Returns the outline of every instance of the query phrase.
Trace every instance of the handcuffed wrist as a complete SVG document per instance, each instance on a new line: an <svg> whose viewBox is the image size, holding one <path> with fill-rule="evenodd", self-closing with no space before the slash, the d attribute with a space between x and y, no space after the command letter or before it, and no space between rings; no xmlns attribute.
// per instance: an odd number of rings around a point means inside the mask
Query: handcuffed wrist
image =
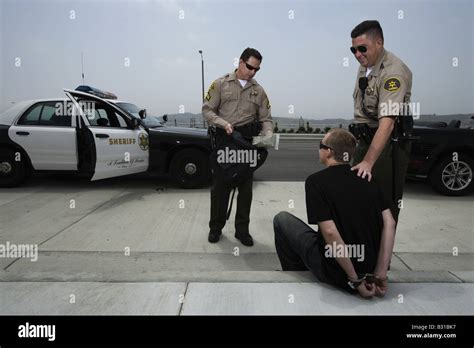
<svg viewBox="0 0 474 348"><path fill-rule="evenodd" d="M363 283L364 279L365 278L356 279L352 279L348 277L348 282L346 283L350 286L349 287L355 290L356 289Z"/></svg>

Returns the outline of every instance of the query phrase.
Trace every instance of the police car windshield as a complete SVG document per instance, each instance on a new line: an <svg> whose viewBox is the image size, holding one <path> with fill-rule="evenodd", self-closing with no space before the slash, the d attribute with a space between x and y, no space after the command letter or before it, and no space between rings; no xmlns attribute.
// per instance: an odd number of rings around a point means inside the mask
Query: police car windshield
<svg viewBox="0 0 474 348"><path fill-rule="evenodd" d="M119 102L115 104L119 106L119 107L127 112L133 116L140 119L139 112L141 109L136 105L131 103ZM149 115L142 121L144 123L146 127L150 128L155 127L162 127L163 125L159 120L159 119L153 116Z"/></svg>
<svg viewBox="0 0 474 348"><path fill-rule="evenodd" d="M120 103L116 103L117 105L126 111L134 116L139 117L139 113L140 109L137 105L129 103L125 103L121 102Z"/></svg>

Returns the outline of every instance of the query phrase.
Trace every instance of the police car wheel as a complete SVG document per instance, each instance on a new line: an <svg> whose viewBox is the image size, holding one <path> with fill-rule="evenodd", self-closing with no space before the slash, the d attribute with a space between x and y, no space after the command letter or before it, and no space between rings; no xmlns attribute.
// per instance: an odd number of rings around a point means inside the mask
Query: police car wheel
<svg viewBox="0 0 474 348"><path fill-rule="evenodd" d="M27 171L25 166L24 161L16 161L16 157L17 153L11 150L4 149L0 149L0 187L13 187L18 186L25 180L27 175Z"/></svg>
<svg viewBox="0 0 474 348"><path fill-rule="evenodd" d="M208 156L204 153L196 149L184 149L175 154L172 160L170 168L170 173L178 185L183 188L196 188L201 187L207 183L208 183L210 176Z"/></svg>
<svg viewBox="0 0 474 348"><path fill-rule="evenodd" d="M473 181L474 165L474 161L469 156L459 153L456 158L453 158L454 154L450 154L439 161L432 170L429 177L431 185L434 189L442 194L450 196L460 196L465 195L471 191L474 187Z"/></svg>

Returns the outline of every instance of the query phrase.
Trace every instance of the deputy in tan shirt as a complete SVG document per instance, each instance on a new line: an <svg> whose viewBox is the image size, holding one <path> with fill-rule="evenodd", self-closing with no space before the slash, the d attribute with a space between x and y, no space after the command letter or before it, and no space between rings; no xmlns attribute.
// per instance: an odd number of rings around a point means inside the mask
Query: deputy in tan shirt
<svg viewBox="0 0 474 348"><path fill-rule="evenodd" d="M260 134L268 136L272 135L271 105L264 89L253 78L260 68L262 57L258 51L252 48L246 48L240 57L238 69L214 81L211 85L206 95L202 110L203 115L209 125L217 127L217 140L225 134L230 135L235 129L241 132L244 137L248 138ZM231 187L214 178L213 185L211 189L211 208L209 225L210 229L208 241L214 243L218 242L222 233L222 229L225 225ZM235 236L244 245L253 246L253 239L249 232L250 212L252 197L253 176L238 186L237 208L235 220ZM257 129L252 125L258 125Z"/></svg>
<svg viewBox="0 0 474 348"><path fill-rule="evenodd" d="M233 127L241 126L251 122L257 117L262 126L262 133L266 135L272 132L272 127L271 108L269 100L264 89L256 80L252 78L245 80L246 76L240 76L241 80L246 81L243 87L238 77L239 69L213 81L206 95L202 110L204 117L209 124L225 129L230 125ZM245 66L245 70L251 71ZM241 63L243 66L247 63Z"/></svg>
<svg viewBox="0 0 474 348"><path fill-rule="evenodd" d="M401 105L410 103L412 80L412 74L409 68L396 56L382 47L380 56L374 66L371 68L360 66L357 74L356 83L353 95L354 101L354 118L356 123L366 123L373 128L377 128L381 118L385 117L402 115L403 108L399 108L398 113L394 115L397 111L395 105ZM359 79L367 76L368 82L364 96L364 100L362 103L362 94L359 84Z"/></svg>
<svg viewBox="0 0 474 348"><path fill-rule="evenodd" d="M402 203L403 189L409 158L411 143L408 139L392 142L396 118L409 117L409 107L412 83L412 74L409 68L397 57L392 53L384 49L383 31L378 21L364 21L355 27L351 33L352 41L351 51L360 64L353 95L354 103L354 122L359 125L365 123L370 127L373 137L369 142L366 137L362 137L359 141L354 158L354 169L360 177L371 179L372 175L380 185L385 195L392 203L391 213L397 222ZM395 152L397 156L395 164L392 157ZM394 153L393 146L398 147ZM400 132L399 127L395 131Z"/></svg>

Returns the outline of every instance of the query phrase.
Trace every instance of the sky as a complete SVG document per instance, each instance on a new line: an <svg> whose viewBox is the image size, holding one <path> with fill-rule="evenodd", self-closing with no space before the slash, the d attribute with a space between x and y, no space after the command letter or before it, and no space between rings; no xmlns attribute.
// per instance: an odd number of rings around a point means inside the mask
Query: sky
<svg viewBox="0 0 474 348"><path fill-rule="evenodd" d="M443 114L474 113L474 0L420 1L359 1L339 0L333 1L193 0L183 1L39 0L0 0L0 110L16 101L43 98L64 97L63 88L75 89L81 83L81 51L84 58L85 84L115 93L119 98L146 108L149 114L158 115L183 112L200 113L202 100L200 49L204 55L206 91L213 80L234 70L234 61L246 47L255 47L264 57L256 79L265 89L271 101L273 116L316 118L353 118L353 92L358 64L349 50L351 43L350 33L354 26L366 19L379 19L384 31L385 47L404 61L413 73L412 102L419 103L421 114Z"/></svg>

